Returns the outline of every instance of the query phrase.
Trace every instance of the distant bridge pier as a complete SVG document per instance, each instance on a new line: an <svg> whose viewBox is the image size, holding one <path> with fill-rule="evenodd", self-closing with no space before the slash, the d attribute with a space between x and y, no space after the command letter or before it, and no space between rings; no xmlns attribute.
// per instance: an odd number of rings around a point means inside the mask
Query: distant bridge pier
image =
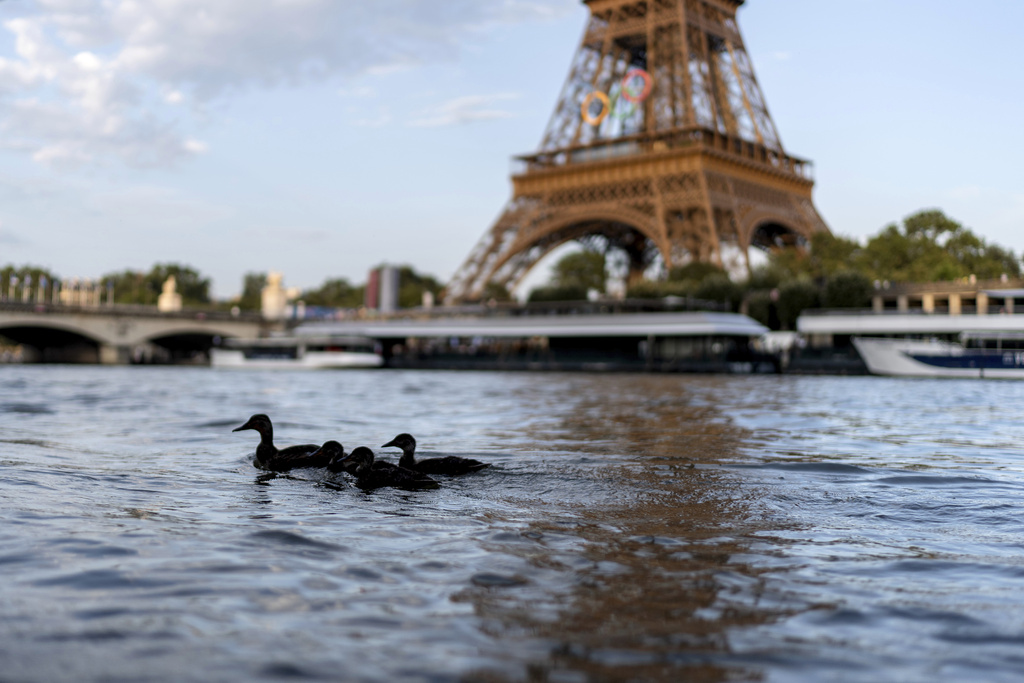
<svg viewBox="0 0 1024 683"><path fill-rule="evenodd" d="M98 349L98 362L103 365L128 365L131 361L131 349L125 346L108 344L101 344Z"/></svg>

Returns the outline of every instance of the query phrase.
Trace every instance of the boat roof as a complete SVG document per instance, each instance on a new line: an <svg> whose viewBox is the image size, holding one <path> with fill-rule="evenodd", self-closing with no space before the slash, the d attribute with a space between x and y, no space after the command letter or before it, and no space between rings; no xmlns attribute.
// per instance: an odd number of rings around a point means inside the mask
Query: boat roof
<svg viewBox="0 0 1024 683"><path fill-rule="evenodd" d="M262 338L225 338L222 343L224 347L271 348L292 347L300 345L318 345L333 346L346 344L353 345L367 345L372 343L372 339L365 336L349 335L319 335L285 336L273 336Z"/></svg>
<svg viewBox="0 0 1024 683"><path fill-rule="evenodd" d="M996 314L969 314L955 315L943 314L876 312L867 311L859 313L854 312L823 315L801 315L797 321L797 330L803 334L846 334L855 335L892 334L896 335L959 334L968 330L975 333L1012 332L1024 332L1024 315Z"/></svg>
<svg viewBox="0 0 1024 683"><path fill-rule="evenodd" d="M297 335L357 335L374 338L487 337L521 338L540 337L635 337L660 336L761 336L769 329L747 316L734 313L704 312L669 312L663 313L554 315L491 317L441 318L416 320L410 319L339 321L301 325L295 331Z"/></svg>
<svg viewBox="0 0 1024 683"><path fill-rule="evenodd" d="M968 330L961 333L960 337L965 340L970 339L987 339L1010 340L1024 340L1024 331L1012 331L1002 330L990 331Z"/></svg>

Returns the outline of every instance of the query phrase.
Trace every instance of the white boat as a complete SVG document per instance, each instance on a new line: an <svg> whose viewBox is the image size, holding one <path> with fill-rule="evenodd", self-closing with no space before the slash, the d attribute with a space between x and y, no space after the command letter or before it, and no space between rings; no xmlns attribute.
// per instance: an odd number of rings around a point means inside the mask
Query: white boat
<svg viewBox="0 0 1024 683"><path fill-rule="evenodd" d="M211 349L211 366L215 368L274 369L315 369L374 368L383 365L382 355L375 347L375 341L366 336L325 336L274 337L255 339L226 339L220 345Z"/></svg>
<svg viewBox="0 0 1024 683"><path fill-rule="evenodd" d="M871 373L881 375L923 377L1024 379L1024 335L1020 332L986 332L965 332L961 334L959 343L934 339L902 339L854 337L852 342Z"/></svg>

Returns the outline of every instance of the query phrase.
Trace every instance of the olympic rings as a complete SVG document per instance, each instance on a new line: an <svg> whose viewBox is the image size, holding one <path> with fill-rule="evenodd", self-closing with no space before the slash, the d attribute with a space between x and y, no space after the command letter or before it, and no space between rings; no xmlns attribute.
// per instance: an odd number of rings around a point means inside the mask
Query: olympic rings
<svg viewBox="0 0 1024 683"><path fill-rule="evenodd" d="M595 126L599 125L607 117L611 110L611 105L609 97L605 93L598 91L593 91L584 98L581 109L581 114L584 121L589 124ZM595 99L599 100L602 105L600 112L597 116L592 115L589 110L591 105Z"/></svg>
<svg viewBox="0 0 1024 683"><path fill-rule="evenodd" d="M593 126L598 126L615 110L619 109L619 97L632 105L639 104L648 98L653 88L653 79L649 73L640 68L632 68L626 74L619 85L618 92L614 92L613 85L614 105L610 97L603 92L597 91L590 92L584 99L581 106L581 113L583 121ZM600 112L596 115L590 114L590 108L595 99L600 101L602 105ZM631 89L632 80L639 77L643 82L643 86L638 93ZM633 113L633 108L629 106L629 111L615 111L617 118L624 119Z"/></svg>
<svg viewBox="0 0 1024 683"><path fill-rule="evenodd" d="M638 68L632 68L625 76L622 81L622 97L628 101L634 103L638 103L644 101L650 94L653 87L653 80L649 73L642 69ZM638 95L630 91L629 86L633 78L640 77L644 83L644 87Z"/></svg>

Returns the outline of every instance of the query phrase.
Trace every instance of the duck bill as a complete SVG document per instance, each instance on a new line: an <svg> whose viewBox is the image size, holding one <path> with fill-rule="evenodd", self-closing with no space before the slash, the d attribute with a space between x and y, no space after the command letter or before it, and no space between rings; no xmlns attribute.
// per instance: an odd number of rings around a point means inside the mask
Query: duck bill
<svg viewBox="0 0 1024 683"><path fill-rule="evenodd" d="M332 459L331 464L336 464L345 462L350 460L353 454L349 453L343 453L341 457L336 456ZM321 449L312 455L315 455L320 452Z"/></svg>
<svg viewBox="0 0 1024 683"><path fill-rule="evenodd" d="M392 439L394 440L389 441L389 442L382 445L381 448L393 447L397 447L396 440Z"/></svg>
<svg viewBox="0 0 1024 683"><path fill-rule="evenodd" d="M232 430L232 432L235 432L249 429L253 429L253 428L250 422L246 422L246 423Z"/></svg>

